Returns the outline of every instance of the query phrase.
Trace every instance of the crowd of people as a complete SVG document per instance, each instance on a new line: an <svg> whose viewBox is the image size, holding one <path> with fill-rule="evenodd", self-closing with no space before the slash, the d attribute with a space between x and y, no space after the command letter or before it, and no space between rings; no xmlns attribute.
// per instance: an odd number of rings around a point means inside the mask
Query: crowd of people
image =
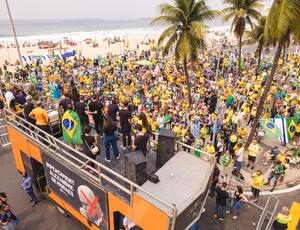
<svg viewBox="0 0 300 230"><path fill-rule="evenodd" d="M17 67L13 73L4 65L1 71L2 77L1 89L3 94L1 105L7 104L10 110L46 132L51 133L49 116L45 103L53 105L61 115L71 111L77 114L82 127L81 145L73 145L95 160L99 150L98 137L104 138L105 160L111 163L110 146L117 161L120 157L121 152L118 146L115 132L119 130L122 135L122 150L130 149L140 151L146 156L148 149L148 143L155 133L170 128L176 135L178 141L209 153L216 156L218 165L225 177L234 169L239 172L243 166L246 153L248 154L246 167L253 171L256 167L256 159L261 150L259 143L265 136L261 126L257 126L254 138L247 153L244 146L256 113L258 102L271 69L271 64L264 60L261 66L257 66L256 59L250 54L245 54L242 63L242 75L237 77L237 51L233 48L222 52L207 49L199 53L198 64L191 63L187 66L191 90L192 104L188 100L188 92L183 67L170 57L162 59L158 49L143 51L126 51L121 55L108 54L100 58L93 59L77 56L68 60L58 59L45 64L40 60ZM287 60L281 59L279 65L280 70L271 86L262 114L262 118L289 117L299 116L299 75L300 57L293 53L288 55ZM298 122L292 147L282 152L278 151L275 156L273 151L265 153L264 162L273 164L267 185L274 179L273 190L278 182L285 174L291 160L299 162L300 153L299 148L300 122ZM264 181L261 177L262 172L259 169L253 174L253 199L257 200ZM237 216L240 209L240 200L248 200L243 194L242 189L238 187L234 195L232 210ZM223 202L217 208L218 217L224 218ZM216 182L211 191L221 194L226 185L216 189ZM140 60L145 60L144 64L137 64ZM200 150L196 155L202 155Z"/></svg>
<svg viewBox="0 0 300 230"><path fill-rule="evenodd" d="M37 61L33 63L28 63L23 67L17 67L14 73L8 71L6 66L3 67L1 88L7 104L13 112L24 117L45 131L50 132L47 111L41 108L43 101L51 101L62 114L71 108L78 114L82 127L93 125L98 135L105 135L106 159L110 161L109 145L112 145L115 158L119 158L119 151L116 144L116 138L112 135L119 126L123 135L123 149L134 146L146 153L145 145L132 142L132 133L138 133L141 126L140 138L135 139L139 142L145 142L151 137L150 132L159 132L164 129L170 129L174 131L178 140L184 143L216 155L217 161L225 171L231 165L240 170L243 164L244 154L244 145L256 113L258 100L264 89L263 87L270 72L271 64L264 61L259 69L254 58L249 54L245 55L242 64L243 71L241 76L237 77L237 51L232 49L219 54L210 50L206 50L199 55L199 62L195 65L190 64L188 73L191 86L192 105L187 100L187 88L183 68L172 60L161 59L158 50L150 50L139 53L135 51L127 51L122 55L109 54L99 59L90 59L82 57L76 57L71 60L56 60L48 64ZM271 87L262 115L263 118L283 117L287 118L299 115L299 85L298 81L300 58L294 54L289 54L287 63L280 59L281 70ZM257 155L260 151L259 144L264 135L262 128L258 125L253 142L249 147L247 167L254 169ZM300 122L296 125L295 142L292 149L283 153L281 160L285 164L292 158L294 162L299 162L299 148ZM145 60L151 64L142 65L136 64L140 60ZM98 143L89 141L89 148ZM90 129L83 129L85 134Z"/></svg>

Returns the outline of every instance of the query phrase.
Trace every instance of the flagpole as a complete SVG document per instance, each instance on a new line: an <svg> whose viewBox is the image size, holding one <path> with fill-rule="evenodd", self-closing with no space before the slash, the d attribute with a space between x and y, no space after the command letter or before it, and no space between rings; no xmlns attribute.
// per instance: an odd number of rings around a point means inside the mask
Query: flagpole
<svg viewBox="0 0 300 230"><path fill-rule="evenodd" d="M12 17L10 10L10 9L9 5L8 0L5 0L6 5L9 17L10 23L14 38L16 44L17 50L21 65L23 68L23 63L20 50L18 42L16 33Z"/></svg>

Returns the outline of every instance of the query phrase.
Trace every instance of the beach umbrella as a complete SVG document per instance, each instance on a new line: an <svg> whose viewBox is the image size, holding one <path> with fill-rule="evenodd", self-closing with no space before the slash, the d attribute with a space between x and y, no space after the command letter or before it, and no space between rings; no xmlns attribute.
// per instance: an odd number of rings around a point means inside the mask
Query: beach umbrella
<svg viewBox="0 0 300 230"><path fill-rule="evenodd" d="M147 66L151 66L152 64L153 63L147 60L141 60L137 62L138 65Z"/></svg>

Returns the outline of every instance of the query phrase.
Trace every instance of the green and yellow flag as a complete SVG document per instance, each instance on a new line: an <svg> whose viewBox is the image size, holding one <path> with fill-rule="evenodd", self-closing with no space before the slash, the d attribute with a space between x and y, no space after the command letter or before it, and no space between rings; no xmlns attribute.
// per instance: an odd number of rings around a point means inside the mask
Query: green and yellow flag
<svg viewBox="0 0 300 230"><path fill-rule="evenodd" d="M290 117L292 118L286 118L286 129L288 140L290 140L294 137L296 130L296 128L299 118L295 117Z"/></svg>
<svg viewBox="0 0 300 230"><path fill-rule="evenodd" d="M82 135L82 129L79 116L78 115L75 111L69 110L67 110L64 114L62 118L62 123L63 137L65 142L75 144L83 144L81 137Z"/></svg>
<svg viewBox="0 0 300 230"><path fill-rule="evenodd" d="M265 119L261 118L263 119L259 119L259 122L265 132L265 135L268 137L273 138L277 138L281 136L282 136L282 134L279 129L276 125L272 120L268 118Z"/></svg>

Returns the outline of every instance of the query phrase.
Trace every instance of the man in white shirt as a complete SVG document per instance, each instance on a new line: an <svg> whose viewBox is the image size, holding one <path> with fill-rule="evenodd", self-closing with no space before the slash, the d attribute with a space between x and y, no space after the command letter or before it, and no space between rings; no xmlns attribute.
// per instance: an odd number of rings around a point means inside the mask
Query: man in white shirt
<svg viewBox="0 0 300 230"><path fill-rule="evenodd" d="M239 171L240 171L242 167L242 163L244 158L244 148L242 143L238 143L238 151L236 157L236 161L234 167Z"/></svg>
<svg viewBox="0 0 300 230"><path fill-rule="evenodd" d="M123 226L124 226L126 230L128 230L132 229L135 225L135 223L131 221L126 217L124 217L123 222Z"/></svg>
<svg viewBox="0 0 300 230"><path fill-rule="evenodd" d="M12 94L12 90L8 90L5 94L5 97L8 107L12 99L15 99L15 97L13 93Z"/></svg>

